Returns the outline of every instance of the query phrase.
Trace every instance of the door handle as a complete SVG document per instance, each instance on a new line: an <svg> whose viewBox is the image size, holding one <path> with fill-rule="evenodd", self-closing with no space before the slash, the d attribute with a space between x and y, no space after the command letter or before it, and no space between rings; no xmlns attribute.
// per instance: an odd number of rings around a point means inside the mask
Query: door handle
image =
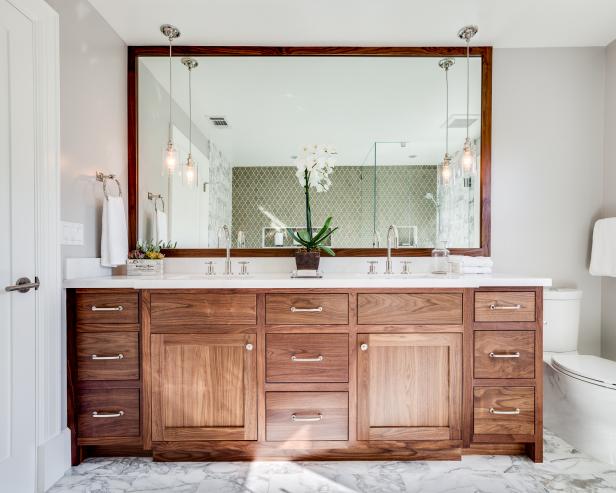
<svg viewBox="0 0 616 493"><path fill-rule="evenodd" d="M6 286L4 291L12 292L16 291L22 293L27 293L31 289L39 290L38 289L40 285L39 278L35 277L34 283L33 281L32 283L28 277L22 277L17 280L15 285Z"/></svg>

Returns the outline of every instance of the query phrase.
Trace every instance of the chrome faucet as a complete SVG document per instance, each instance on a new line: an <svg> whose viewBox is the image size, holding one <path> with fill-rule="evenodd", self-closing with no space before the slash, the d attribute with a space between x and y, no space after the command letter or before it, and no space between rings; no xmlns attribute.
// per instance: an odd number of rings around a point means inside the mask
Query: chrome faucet
<svg viewBox="0 0 616 493"><path fill-rule="evenodd" d="M399 244L399 236L397 227L394 225L390 225L388 229L387 236L387 254L386 269L385 274L393 274L393 265L391 256L392 242L392 232L393 234L393 248L398 248Z"/></svg>
<svg viewBox="0 0 616 493"><path fill-rule="evenodd" d="M221 226L218 230L218 245L220 248L220 241L221 233L224 233L226 253L226 256L224 272L225 275L232 275L232 266L230 254L231 244L231 237L229 229L226 224Z"/></svg>

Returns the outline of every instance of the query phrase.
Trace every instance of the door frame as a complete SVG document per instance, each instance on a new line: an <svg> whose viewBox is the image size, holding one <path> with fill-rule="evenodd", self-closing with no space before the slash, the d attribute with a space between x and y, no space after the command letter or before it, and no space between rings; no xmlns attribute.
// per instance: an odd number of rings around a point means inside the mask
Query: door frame
<svg viewBox="0 0 616 493"><path fill-rule="evenodd" d="M60 224L60 172L59 161L60 139L60 112L59 15L44 0L7 0L32 22L34 50L34 89L35 153L36 273L31 274L40 277L41 285L36 295L35 359L36 363L35 403L36 409L36 463L37 491L44 491L51 487L70 466L70 433L66 425L65 348L65 334L62 323L62 277L59 228Z"/></svg>

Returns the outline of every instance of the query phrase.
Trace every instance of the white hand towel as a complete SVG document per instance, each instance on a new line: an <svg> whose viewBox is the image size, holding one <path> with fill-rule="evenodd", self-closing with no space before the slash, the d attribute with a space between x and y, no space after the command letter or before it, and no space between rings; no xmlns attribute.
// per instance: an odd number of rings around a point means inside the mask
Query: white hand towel
<svg viewBox="0 0 616 493"><path fill-rule="evenodd" d="M590 267L590 274L594 276L605 276L616 277L616 217L598 220L594 225L591 260Z"/></svg>
<svg viewBox="0 0 616 493"><path fill-rule="evenodd" d="M112 196L103 200L102 224L101 245L101 265L109 267L114 267L125 263L127 258L128 250L128 243L126 217L122 197L116 196Z"/></svg>
<svg viewBox="0 0 616 493"><path fill-rule="evenodd" d="M162 211L155 211L156 235L156 241L166 243L168 242L168 225L167 214Z"/></svg>

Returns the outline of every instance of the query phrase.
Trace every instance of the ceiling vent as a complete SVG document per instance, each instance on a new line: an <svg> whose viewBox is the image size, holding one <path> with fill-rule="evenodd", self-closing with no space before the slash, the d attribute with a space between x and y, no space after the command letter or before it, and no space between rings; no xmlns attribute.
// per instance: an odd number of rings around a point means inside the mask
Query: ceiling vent
<svg viewBox="0 0 616 493"><path fill-rule="evenodd" d="M225 128L229 126L227 121L225 117L219 116L215 117L209 117L210 120L213 126L220 128Z"/></svg>
<svg viewBox="0 0 616 493"><path fill-rule="evenodd" d="M450 116L447 122L447 126L450 128L466 128L467 124L467 119L465 114L455 114ZM468 126L470 127L476 122L480 120L480 115L476 114L470 114L468 120ZM441 127L444 128L446 124L442 124Z"/></svg>

